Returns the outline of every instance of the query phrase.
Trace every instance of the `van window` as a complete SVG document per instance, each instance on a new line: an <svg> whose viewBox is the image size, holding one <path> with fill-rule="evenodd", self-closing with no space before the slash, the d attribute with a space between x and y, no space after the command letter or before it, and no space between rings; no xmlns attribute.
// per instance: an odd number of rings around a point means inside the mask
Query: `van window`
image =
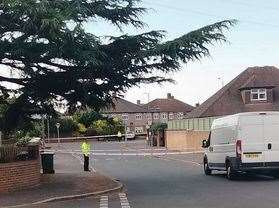
<svg viewBox="0 0 279 208"><path fill-rule="evenodd" d="M211 134L212 140L212 145L217 145L228 144L230 140L231 142L232 140L232 139L236 137L236 130L235 132L236 127L234 126L230 126L232 127L226 127L218 129L216 129L212 130L212 136Z"/></svg>

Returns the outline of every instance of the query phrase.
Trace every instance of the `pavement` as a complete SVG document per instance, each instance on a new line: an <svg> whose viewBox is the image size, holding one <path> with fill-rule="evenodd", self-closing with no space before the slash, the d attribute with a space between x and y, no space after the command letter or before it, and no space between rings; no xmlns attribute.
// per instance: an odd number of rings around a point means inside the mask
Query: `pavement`
<svg viewBox="0 0 279 208"><path fill-rule="evenodd" d="M56 173L54 174L46 174L42 175L41 181L41 185L37 187L30 189L23 190L6 194L1 194L0 199L0 207L22 206L24 205L27 207L31 206L31 204L36 204L44 202L53 201L59 201L67 199L80 198L97 195L105 193L109 191L116 191L122 189L122 184L110 178L95 172L83 172L83 167L81 161L77 159L77 158L70 154L61 154L57 153L59 154L55 154L55 162L54 166Z"/></svg>
<svg viewBox="0 0 279 208"><path fill-rule="evenodd" d="M241 207L250 208L261 208L263 207L274 208L279 206L278 187L279 189L279 180L266 175L242 175L234 181L230 181L226 179L224 173L214 172L213 176L206 176L203 174L202 159L202 153L175 154L162 148L150 150L143 141L130 141L126 143L110 142L92 142L92 147L94 151L102 154L96 155L92 153L90 157L90 163L97 172L117 179L125 185L124 189L119 192L109 193L85 198L34 205L27 207L36 208L131 208L183 208L187 207L196 208L237 208ZM82 156L78 153L79 143L69 143L59 147L56 143L52 148L58 150L64 150L57 154L65 155L63 163L67 163L67 155L73 155L77 158ZM142 152L164 152L167 154L155 155L134 155L135 148ZM126 148L125 154L117 155L112 153L121 152ZM70 165L76 166L76 163Z"/></svg>

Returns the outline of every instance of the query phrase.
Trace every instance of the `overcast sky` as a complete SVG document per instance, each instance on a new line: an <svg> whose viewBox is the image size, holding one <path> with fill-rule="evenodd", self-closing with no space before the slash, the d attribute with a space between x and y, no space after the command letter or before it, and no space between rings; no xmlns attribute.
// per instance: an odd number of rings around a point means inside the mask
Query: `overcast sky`
<svg viewBox="0 0 279 208"><path fill-rule="evenodd" d="M144 0L142 6L150 8L149 13L143 16L143 21L149 25L146 29L139 30L129 27L124 28L124 33L134 34L152 30L166 30L168 33L167 39L178 37L194 29L219 21L226 19L238 19L240 22L226 34L230 43L211 47L211 58L204 58L200 62L190 63L182 67L180 72L168 75L176 81L176 85L167 83L161 86L155 85L143 85L139 87L132 88L125 94L125 98L133 102L140 98L143 102L147 102L147 92L150 96L150 100L165 97L168 92L173 94L177 98L187 103L194 105L195 103L204 101L222 87L222 79L224 84L226 84L241 72L250 66L256 66L271 65L279 67L278 57L279 41L279 0L270 0L266 1L260 0L167 0ZM87 29L91 32L98 35L116 35L121 34L119 30L104 22L96 22L87 26Z"/></svg>

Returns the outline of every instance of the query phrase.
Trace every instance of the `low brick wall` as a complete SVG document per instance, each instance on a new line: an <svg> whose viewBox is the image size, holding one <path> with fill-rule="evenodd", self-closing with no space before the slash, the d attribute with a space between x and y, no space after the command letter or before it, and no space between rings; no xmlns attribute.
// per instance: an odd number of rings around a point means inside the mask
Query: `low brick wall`
<svg viewBox="0 0 279 208"><path fill-rule="evenodd" d="M201 144L202 146L202 140L208 137L209 133L209 131L196 131L190 130L192 131L184 130L167 130L165 135L166 137L166 145L169 150L173 150L190 151L202 151Z"/></svg>
<svg viewBox="0 0 279 208"><path fill-rule="evenodd" d="M40 184L40 176L41 178L40 169L40 163L38 159L36 160L24 161L8 163L4 163L0 164L0 193L4 193L18 190L32 187L36 186Z"/></svg>

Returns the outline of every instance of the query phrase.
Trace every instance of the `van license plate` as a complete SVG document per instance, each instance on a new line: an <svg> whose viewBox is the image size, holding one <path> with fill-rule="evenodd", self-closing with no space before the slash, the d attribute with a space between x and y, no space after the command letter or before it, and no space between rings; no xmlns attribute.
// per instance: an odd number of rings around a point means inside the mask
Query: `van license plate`
<svg viewBox="0 0 279 208"><path fill-rule="evenodd" d="M259 156L259 154L252 153L250 154L245 154L246 159L247 158L252 158L250 159L254 158L258 158Z"/></svg>

